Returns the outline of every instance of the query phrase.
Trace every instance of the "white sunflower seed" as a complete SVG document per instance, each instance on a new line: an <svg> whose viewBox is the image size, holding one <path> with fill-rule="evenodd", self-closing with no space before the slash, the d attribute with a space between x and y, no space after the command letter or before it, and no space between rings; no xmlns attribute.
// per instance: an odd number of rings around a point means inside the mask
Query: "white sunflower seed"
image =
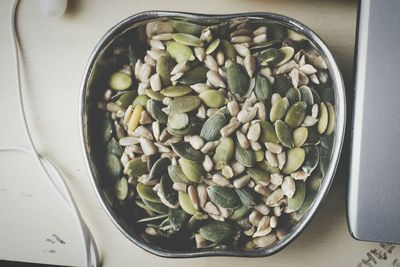
<svg viewBox="0 0 400 267"><path fill-rule="evenodd" d="M262 34L266 34L267 32L267 27L265 26L260 26L260 27L255 30L254 29L253 36L258 36Z"/></svg>
<svg viewBox="0 0 400 267"><path fill-rule="evenodd" d="M286 176L283 180L281 187L282 189L283 194L287 196L288 198L292 198L295 192L295 183L292 177L288 176Z"/></svg>
<svg viewBox="0 0 400 267"><path fill-rule="evenodd" d="M203 185L198 185L197 188L197 193L200 207L203 209L207 201L208 195L206 189L207 188Z"/></svg>
<svg viewBox="0 0 400 267"><path fill-rule="evenodd" d="M243 64L249 77L252 78L256 69L256 62L254 57L250 54L248 54L244 59L244 64Z"/></svg>
<svg viewBox="0 0 400 267"><path fill-rule="evenodd" d="M218 72L214 71L208 71L207 74L207 78L210 83L214 86L217 87L226 88L226 87L225 83L223 79L219 74Z"/></svg>
<svg viewBox="0 0 400 267"><path fill-rule="evenodd" d="M254 191L264 196L269 196L271 192L268 188L259 184L257 184L256 186L255 184Z"/></svg>
<svg viewBox="0 0 400 267"><path fill-rule="evenodd" d="M306 64L302 66L298 69L302 72L307 75L315 74L317 71L313 66L309 64Z"/></svg>
<svg viewBox="0 0 400 267"><path fill-rule="evenodd" d="M259 223L262 217L262 215L257 211L255 210L249 214L249 218L250 224L251 222L254 226L258 226Z"/></svg>
<svg viewBox="0 0 400 267"><path fill-rule="evenodd" d="M160 40L150 39L149 42L150 46L155 49L164 50L165 50L165 45Z"/></svg>
<svg viewBox="0 0 400 267"><path fill-rule="evenodd" d="M204 211L210 215L220 215L220 212L216 205L211 202L206 202L203 208Z"/></svg>
<svg viewBox="0 0 400 267"><path fill-rule="evenodd" d="M179 63L176 65L175 66L172 70L170 74L173 75L180 73L184 73L190 69L190 68L187 63L187 61L185 61L180 63Z"/></svg>
<svg viewBox="0 0 400 267"><path fill-rule="evenodd" d="M195 47L194 50L195 55L198 59L200 62L204 62L203 61L206 55L204 47Z"/></svg>
<svg viewBox="0 0 400 267"><path fill-rule="evenodd" d="M221 50L217 52L216 56L216 60L219 66L223 66L225 62L225 56L223 52L223 50L222 52Z"/></svg>
<svg viewBox="0 0 400 267"><path fill-rule="evenodd" d="M272 152L267 150L265 153L265 157L268 162L269 162L271 166L276 167L278 167L278 163L277 159L276 154L272 153Z"/></svg>
<svg viewBox="0 0 400 267"><path fill-rule="evenodd" d="M284 197L284 196L283 192L281 188L279 188L274 191L267 197L266 204L267 205L271 207L275 206L278 202L280 200Z"/></svg>
<svg viewBox="0 0 400 267"><path fill-rule="evenodd" d="M283 176L281 174L275 173L270 175L272 176L271 177L270 182L273 184L278 186L282 184L283 180Z"/></svg>
<svg viewBox="0 0 400 267"><path fill-rule="evenodd" d="M142 59L138 59L134 67L134 74L137 80L138 78L139 80L140 71L142 67L143 63L141 60Z"/></svg>
<svg viewBox="0 0 400 267"><path fill-rule="evenodd" d="M212 160L209 155L205 155L205 158L203 162L203 166L206 172L208 172L212 171L212 170L214 166L214 164Z"/></svg>
<svg viewBox="0 0 400 267"><path fill-rule="evenodd" d="M236 51L241 57L245 57L250 54L250 52L249 48L245 46L242 44L235 44L233 45Z"/></svg>
<svg viewBox="0 0 400 267"><path fill-rule="evenodd" d="M267 114L266 109L264 103L260 102L257 102L254 106L256 109L257 107L257 116L260 120L265 121L267 118Z"/></svg>
<svg viewBox="0 0 400 267"><path fill-rule="evenodd" d="M152 119L149 113L145 110L143 110L141 114L140 120L139 121L141 125L145 125L150 124L152 123Z"/></svg>
<svg viewBox="0 0 400 267"><path fill-rule="evenodd" d="M276 237L275 233L274 233L267 234L269 235L254 238L253 241L254 245L258 248L261 248L266 247L272 244L276 241Z"/></svg>
<svg viewBox="0 0 400 267"><path fill-rule="evenodd" d="M250 147L250 143L246 136L239 130L240 131L236 131L236 136L240 146L244 149L248 149Z"/></svg>
<svg viewBox="0 0 400 267"><path fill-rule="evenodd" d="M142 65L139 72L139 80L143 82L143 81L148 80L151 74L152 70L152 66L146 63Z"/></svg>
<svg viewBox="0 0 400 267"><path fill-rule="evenodd" d="M221 128L220 132L221 136L225 137L229 136L239 128L240 124L240 122L235 118L237 117L232 117L230 122L225 126Z"/></svg>
<svg viewBox="0 0 400 267"><path fill-rule="evenodd" d="M278 154L282 152L282 146L278 145L280 144L270 142L266 142L265 145L268 151L271 151L273 153Z"/></svg>
<svg viewBox="0 0 400 267"><path fill-rule="evenodd" d="M252 108L244 109L243 109L238 113L237 118L241 123L245 123L249 122L254 119L257 114L257 108L255 107L250 107Z"/></svg>
<svg viewBox="0 0 400 267"><path fill-rule="evenodd" d="M300 180L305 181L307 179L308 175L303 171L297 171L292 173L291 172L291 177L295 180Z"/></svg>
<svg viewBox="0 0 400 267"><path fill-rule="evenodd" d="M233 186L238 189L243 187L250 181L251 177L248 175L246 174L238 178L233 181Z"/></svg>
<svg viewBox="0 0 400 267"><path fill-rule="evenodd" d="M269 214L270 212L270 208L265 205L266 204L260 203L262 204L259 204L255 206L254 205L254 209L261 213L263 216L264 214L264 216Z"/></svg>
<svg viewBox="0 0 400 267"><path fill-rule="evenodd" d="M319 106L318 104L314 104L312 107L311 113L313 118L317 118L319 113Z"/></svg>
<svg viewBox="0 0 400 267"><path fill-rule="evenodd" d="M256 142L260 136L261 132L261 128L259 123L255 123L250 126L248 131L247 134L247 138L251 141Z"/></svg>
<svg viewBox="0 0 400 267"><path fill-rule="evenodd" d="M208 142L202 147L200 151L205 154L207 154L211 151L217 146L218 142L219 141L212 141Z"/></svg>
<svg viewBox="0 0 400 267"><path fill-rule="evenodd" d="M261 34L253 38L253 43L257 43L255 44L265 42L267 39L267 35L265 34Z"/></svg>
<svg viewBox="0 0 400 267"><path fill-rule="evenodd" d="M286 154L284 151L282 152L278 154L277 155L278 167L281 171L282 170L286 162Z"/></svg>
<svg viewBox="0 0 400 267"><path fill-rule="evenodd" d="M222 168L222 172L221 172L224 177L228 179L232 178L234 175L234 173L231 167L227 165L226 165Z"/></svg>
<svg viewBox="0 0 400 267"><path fill-rule="evenodd" d="M209 55L206 55L204 59L204 63L205 65L209 70L217 72L218 70L218 64L216 60L215 60L213 56Z"/></svg>
<svg viewBox="0 0 400 267"><path fill-rule="evenodd" d="M318 118L311 116L306 116L302 124L302 126L306 127L310 127L315 125L318 121Z"/></svg>
<svg viewBox="0 0 400 267"><path fill-rule="evenodd" d="M220 174L217 173L212 176L212 181L217 184L221 186L226 186L230 184L230 181Z"/></svg>
<svg viewBox="0 0 400 267"><path fill-rule="evenodd" d="M157 147L148 139L146 138L140 138L139 141L144 154L148 156L151 155L156 154L158 151Z"/></svg>

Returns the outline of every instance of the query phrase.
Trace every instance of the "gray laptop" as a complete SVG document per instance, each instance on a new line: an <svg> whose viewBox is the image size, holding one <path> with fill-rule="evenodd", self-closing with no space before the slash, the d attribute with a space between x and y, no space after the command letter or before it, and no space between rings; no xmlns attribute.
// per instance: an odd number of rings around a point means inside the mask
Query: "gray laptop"
<svg viewBox="0 0 400 267"><path fill-rule="evenodd" d="M400 243L400 0L361 0L359 8L358 41L357 41L354 103L351 148L350 175L348 197L348 220L350 232L355 239L395 243Z"/></svg>

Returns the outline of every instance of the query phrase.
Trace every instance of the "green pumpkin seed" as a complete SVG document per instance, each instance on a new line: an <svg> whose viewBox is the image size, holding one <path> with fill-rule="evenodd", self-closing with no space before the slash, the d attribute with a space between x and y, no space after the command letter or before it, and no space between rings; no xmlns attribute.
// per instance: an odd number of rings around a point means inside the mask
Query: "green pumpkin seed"
<svg viewBox="0 0 400 267"><path fill-rule="evenodd" d="M170 55L176 62L181 63L187 61L191 61L195 60L195 57L191 48L183 44L171 41L170 41L166 43L167 47L167 51Z"/></svg>
<svg viewBox="0 0 400 267"><path fill-rule="evenodd" d="M160 123L162 124L166 124L168 120L168 118L167 114L162 111L163 106L161 102L153 100L154 99L149 99L147 102L147 110L152 117Z"/></svg>
<svg viewBox="0 0 400 267"><path fill-rule="evenodd" d="M121 157L123 153L123 151L121 147L118 142L118 141L115 140L115 138L111 138L111 139L107 144L107 148L106 146L107 153L111 154L115 154L117 157Z"/></svg>
<svg viewBox="0 0 400 267"><path fill-rule="evenodd" d="M264 160L264 151L262 150L257 150L259 151L255 151L255 158L256 162L259 162Z"/></svg>
<svg viewBox="0 0 400 267"><path fill-rule="evenodd" d="M113 125L112 121L108 119L104 119L102 122L101 129L103 134L102 135L102 140L104 143L108 143L111 138L111 137L113 133Z"/></svg>
<svg viewBox="0 0 400 267"><path fill-rule="evenodd" d="M158 101L162 101L164 97L164 95L159 92L156 92L151 89L145 89L144 91L147 96L152 99Z"/></svg>
<svg viewBox="0 0 400 267"><path fill-rule="evenodd" d="M174 129L179 129L177 130L183 129L187 127L189 123L189 118L187 114L185 113L178 113L172 112L168 117L168 126Z"/></svg>
<svg viewBox="0 0 400 267"><path fill-rule="evenodd" d="M301 95L299 89L292 87L286 93L286 95L285 95L288 100L290 105L292 105L301 100Z"/></svg>
<svg viewBox="0 0 400 267"><path fill-rule="evenodd" d="M116 90L125 90L132 86L132 78L128 74L121 72L116 72L112 74L109 81L109 85L111 89Z"/></svg>
<svg viewBox="0 0 400 267"><path fill-rule="evenodd" d="M195 231L206 223L207 223L209 216L206 214L199 212L198 212L192 216L189 220L187 224L187 226L188 230L193 231Z"/></svg>
<svg viewBox="0 0 400 267"><path fill-rule="evenodd" d="M169 212L168 219L170 224L178 231L182 229L185 225L187 222L189 218L189 216L186 212L181 209L170 209Z"/></svg>
<svg viewBox="0 0 400 267"><path fill-rule="evenodd" d="M196 109L200 106L201 102L201 99L197 96L191 95L187 96L184 96L173 99L170 104L170 109L172 112L179 113L183 113L192 111Z"/></svg>
<svg viewBox="0 0 400 267"><path fill-rule="evenodd" d="M296 189L295 193L292 198L288 198L288 202L287 211L289 213L297 211L302 205L304 201L306 192L306 187L304 182L302 181L297 181L295 182L296 186Z"/></svg>
<svg viewBox="0 0 400 267"><path fill-rule="evenodd" d="M270 119L273 123L278 120L282 119L285 115L289 107L289 103L287 98L285 97L286 98L281 98L279 99L272 105L270 113Z"/></svg>
<svg viewBox="0 0 400 267"><path fill-rule="evenodd" d="M231 220L237 221L241 220L250 213L251 209L248 207L244 205L243 205L238 208L235 209L233 213L230 217Z"/></svg>
<svg viewBox="0 0 400 267"><path fill-rule="evenodd" d="M215 162L219 162L223 164L227 164L228 162L233 156L235 149L235 145L232 138L230 137L222 137L220 140L219 144L216 146L215 151L214 158L213 158Z"/></svg>
<svg viewBox="0 0 400 267"><path fill-rule="evenodd" d="M260 74L258 74L255 81L255 87L254 91L258 100L263 102L267 101L270 97L272 92L272 85L270 81L266 78Z"/></svg>
<svg viewBox="0 0 400 267"><path fill-rule="evenodd" d="M204 178L205 178L206 174L206 173L201 163L199 163L185 159L186 158L180 158L179 161L182 171L187 178L192 182L197 183L201 183Z"/></svg>
<svg viewBox="0 0 400 267"><path fill-rule="evenodd" d="M227 99L225 99L224 94L217 90L207 90L200 93L199 96L201 98L205 105L211 108L219 108L226 104L227 103Z"/></svg>
<svg viewBox="0 0 400 267"><path fill-rule="evenodd" d="M155 154L148 156L147 160L146 161L147 169L151 171L151 170L156 162L160 159L159 155ZM159 177L161 177L160 175Z"/></svg>
<svg viewBox="0 0 400 267"><path fill-rule="evenodd" d="M292 136L292 132L288 125L284 122L280 120L277 120L275 124L275 129L276 135L280 142L285 146L289 148L291 148L295 145L294 144Z"/></svg>
<svg viewBox="0 0 400 267"><path fill-rule="evenodd" d="M118 157L114 154L107 154L105 159L106 163L105 165L106 167L107 174L111 176L112 177L117 177L121 175L123 167L122 169L122 166L119 157Z"/></svg>
<svg viewBox="0 0 400 267"><path fill-rule="evenodd" d="M329 103L326 103L326 105L328 112L328 124L325 133L327 135L331 135L333 133L335 125L335 111L333 105Z"/></svg>
<svg viewBox="0 0 400 267"><path fill-rule="evenodd" d="M126 178L124 177L120 178L122 179L117 180L116 184L115 185L115 195L117 198L118 199L122 201L123 200L125 200L128 194L129 189L128 188L128 183Z"/></svg>
<svg viewBox="0 0 400 267"><path fill-rule="evenodd" d="M252 47L250 47L251 52L256 52L263 51L270 48L278 48L282 46L282 41L278 40L270 40L272 41L267 41L255 44L254 43Z"/></svg>
<svg viewBox="0 0 400 267"><path fill-rule="evenodd" d="M190 85L202 82L206 80L207 78L207 76L206 75L209 70L205 66L201 65L198 66L193 68L187 71L179 80L179 81L181 84Z"/></svg>
<svg viewBox="0 0 400 267"><path fill-rule="evenodd" d="M185 33L173 33L172 36L173 40L181 44L189 46L201 46L202 44L201 39L193 35Z"/></svg>
<svg viewBox="0 0 400 267"><path fill-rule="evenodd" d="M194 134L198 132L201 125L200 125L198 120L195 118L189 118L189 123L185 128L181 129L176 129L171 127L168 122L167 129L167 131L172 135L182 137L186 135L190 135Z"/></svg>
<svg viewBox="0 0 400 267"><path fill-rule="evenodd" d="M160 76L162 83L162 84L164 87L169 85L171 84L170 75L171 71L172 71L176 64L175 60L169 56L166 55L161 57L160 58L157 62L156 67L156 71L159 76Z"/></svg>
<svg viewBox="0 0 400 267"><path fill-rule="evenodd" d="M280 76L276 76L275 79L273 86L274 90L282 96L286 95L287 91L292 87L292 84L291 79L290 79L284 75L278 75Z"/></svg>
<svg viewBox="0 0 400 267"><path fill-rule="evenodd" d="M311 90L308 86L301 86L299 89L301 96L301 101L304 101L307 105L310 109L314 103L314 98L313 94Z"/></svg>
<svg viewBox="0 0 400 267"><path fill-rule="evenodd" d="M271 165L268 161L265 160L257 163L257 168L258 168L266 172L267 173L273 174L276 173L280 173L280 171L278 167L275 167Z"/></svg>
<svg viewBox="0 0 400 267"><path fill-rule="evenodd" d="M159 190L158 192L161 198L162 198L173 206L174 205L178 202L178 195L177 191L174 190L172 186L173 184L172 180L167 176L163 176L160 180L160 185Z"/></svg>
<svg viewBox="0 0 400 267"><path fill-rule="evenodd" d="M308 210L309 208L312 204L316 196L317 192L307 192L307 195L306 195L304 200L300 208L298 209L297 214L301 217L303 217Z"/></svg>
<svg viewBox="0 0 400 267"><path fill-rule="evenodd" d="M283 57L280 62L276 64L276 66L280 66L286 63L293 57L294 53L294 49L292 47L288 46L287 46L279 49L279 51L283 56Z"/></svg>
<svg viewBox="0 0 400 267"><path fill-rule="evenodd" d="M244 187L240 189L236 189L236 193L237 193L243 205L250 208L254 207L256 204L256 197L253 190L248 187Z"/></svg>
<svg viewBox="0 0 400 267"><path fill-rule="evenodd" d="M249 149L243 149L240 145L236 145L235 148L235 159L244 166L247 167L252 167L255 163L255 155L253 150Z"/></svg>
<svg viewBox="0 0 400 267"><path fill-rule="evenodd" d="M278 49L274 48L269 48L263 52L257 57L257 61L259 65L263 67L266 66L273 66L281 60L282 60L283 56L281 52Z"/></svg>
<svg viewBox="0 0 400 267"><path fill-rule="evenodd" d="M144 200L146 200L152 202L161 203L161 202L156 192L157 191L154 191L152 186L143 184L142 183L138 183L136 189L140 197Z"/></svg>
<svg viewBox="0 0 400 267"><path fill-rule="evenodd" d="M145 199L142 199L143 202L147 209L154 212L161 214L164 214L168 212L168 207L163 204L159 202L155 202L149 201ZM137 201L136 204L138 204Z"/></svg>
<svg viewBox="0 0 400 267"><path fill-rule="evenodd" d="M162 157L164 158L160 158L155 162L150 170L149 175L149 179L160 179L167 171L168 166L171 165L171 159L167 157Z"/></svg>
<svg viewBox="0 0 400 267"><path fill-rule="evenodd" d="M320 134L318 132L317 127L308 127L308 136L306 142L305 141L304 145L316 145L320 143Z"/></svg>
<svg viewBox="0 0 400 267"><path fill-rule="evenodd" d="M140 158L132 158L128 163L125 168L126 173L130 176L135 177L139 177L147 173L148 173L147 165L145 161L144 161Z"/></svg>
<svg viewBox="0 0 400 267"><path fill-rule="evenodd" d="M178 192L178 197L181 208L187 213L193 215L197 213L197 211L193 205L187 193L183 192Z"/></svg>
<svg viewBox="0 0 400 267"><path fill-rule="evenodd" d="M306 142L308 135L308 129L305 127L299 127L293 131L293 138L294 146L296 147L300 147Z"/></svg>
<svg viewBox="0 0 400 267"><path fill-rule="evenodd" d="M298 127L303 123L306 113L307 106L305 102L301 101L296 103L289 108L287 112L285 117L285 121L289 127L293 128L297 128Z"/></svg>
<svg viewBox="0 0 400 267"><path fill-rule="evenodd" d="M233 45L230 42L226 40L221 40L222 46L223 51L226 58L226 59L235 60L236 58L236 52Z"/></svg>
<svg viewBox="0 0 400 267"><path fill-rule="evenodd" d="M269 173L262 169L253 167L246 170L246 173L254 180L260 182L264 182L268 183L270 181L270 177Z"/></svg>
<svg viewBox="0 0 400 267"><path fill-rule="evenodd" d="M116 102L116 104L122 108L122 109L126 109L132 102L135 97L136 93L137 92L131 91L124 93L120 96Z"/></svg>
<svg viewBox="0 0 400 267"><path fill-rule="evenodd" d="M247 94L249 87L250 83L250 79L244 67L236 62L232 62L232 63L227 69L226 73L226 77L228 85L229 90L235 95L240 96L238 97L243 97Z"/></svg>
<svg viewBox="0 0 400 267"><path fill-rule="evenodd" d="M179 165L172 165L168 166L168 174L173 182L176 183L181 183L190 184L191 182L187 178Z"/></svg>
<svg viewBox="0 0 400 267"><path fill-rule="evenodd" d="M288 174L289 174L299 169L303 163L305 159L305 153L304 149L300 148L294 148L287 151L287 160L285 165L283 169L283 173Z"/></svg>
<svg viewBox="0 0 400 267"><path fill-rule="evenodd" d="M235 189L229 187L221 186L209 186L211 187L207 187L207 190L210 200L217 205L224 208L236 208L240 206L241 202L239 197L235 190Z"/></svg>
<svg viewBox="0 0 400 267"><path fill-rule="evenodd" d="M132 106L135 107L139 105L140 106L145 107L147 106L147 102L149 99L150 98L146 95L140 95L136 97L135 96L134 102L133 100Z"/></svg>
<svg viewBox="0 0 400 267"><path fill-rule="evenodd" d="M203 28L203 26L199 25L189 22L176 20L173 20L171 21L173 26L177 33L178 32L194 35L196 36L200 35L201 32Z"/></svg>
<svg viewBox="0 0 400 267"><path fill-rule="evenodd" d="M267 25L268 29L267 39L272 40L285 40L288 34L288 29L284 26L279 24L273 23Z"/></svg>
<svg viewBox="0 0 400 267"><path fill-rule="evenodd" d="M320 103L320 114L318 124L318 131L321 135L322 134L326 131L328 124L329 117L327 108L325 104L324 103Z"/></svg>
<svg viewBox="0 0 400 267"><path fill-rule="evenodd" d="M208 142L209 141L213 141L217 140L221 137L220 130L223 127L227 124L227 120L225 116L221 112L217 112L207 119L207 120L203 125L203 126L200 132L200 136Z"/></svg>
<svg viewBox="0 0 400 267"><path fill-rule="evenodd" d="M190 87L186 86L170 86L166 88L162 90L161 89L161 94L168 97L178 97L186 95L192 91L192 90Z"/></svg>
<svg viewBox="0 0 400 267"><path fill-rule="evenodd" d="M261 129L261 133L260 137L263 143L264 142L279 143L279 140L277 136L274 128L269 122L260 120L260 121L257 122L260 124Z"/></svg>
<svg viewBox="0 0 400 267"><path fill-rule="evenodd" d="M206 239L212 242L219 243L230 240L232 237L233 239L234 231L234 226L228 222L222 222L216 221L208 224L204 226L199 229L199 233Z"/></svg>
<svg viewBox="0 0 400 267"><path fill-rule="evenodd" d="M315 169L318 165L320 157L318 146L308 146L306 150L305 160L302 166L302 170L308 175L310 175Z"/></svg>
<svg viewBox="0 0 400 267"><path fill-rule="evenodd" d="M191 143L183 142L178 142L180 143L171 144L172 148L178 156L186 159L192 161L196 162L200 162L200 163L204 161L204 154L198 150L196 150L189 144Z"/></svg>
<svg viewBox="0 0 400 267"><path fill-rule="evenodd" d="M210 54L212 53L219 47L220 43L220 39L218 38L216 39L208 46L206 50L206 54Z"/></svg>

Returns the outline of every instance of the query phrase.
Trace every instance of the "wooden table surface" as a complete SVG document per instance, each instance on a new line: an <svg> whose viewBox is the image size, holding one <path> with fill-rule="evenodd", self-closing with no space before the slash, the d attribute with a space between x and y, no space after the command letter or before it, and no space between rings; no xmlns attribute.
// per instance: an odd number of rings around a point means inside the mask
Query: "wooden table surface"
<svg viewBox="0 0 400 267"><path fill-rule="evenodd" d="M90 53L99 39L106 30L127 16L146 10L173 10L210 13L227 13L257 11L265 11L283 14L299 20L312 28L327 42L339 64L346 83L347 90L352 90L352 75L357 9L357 2L353 0L333 1L305 0L301 1L221 0L186 1L182 0L122 0L118 1L70 0L67 15L61 18L50 18L42 15L36 1L24 1L20 5L18 23L24 57L24 94L30 127L34 134L34 140L43 154L55 162L68 177L68 182L80 208L100 247L104 266L174 266L212 267L223 266L326 266L399 266L400 247L382 249L378 243L359 242L351 238L347 228L345 203L346 199L346 164L341 166L328 196L307 228L292 244L274 256L254 259L221 257L178 260L156 257L142 250L126 239L115 227L102 209L96 197L85 168L79 139L78 108L80 83ZM58 198L29 156L15 153L0 154L0 259L83 266L83 256L77 228L67 209ZM11 1L2 0L0 4L0 71L1 75L0 104L0 145L24 145L26 140L22 130L16 99L15 69L10 37L8 13ZM374 255L386 251L387 258Z"/></svg>

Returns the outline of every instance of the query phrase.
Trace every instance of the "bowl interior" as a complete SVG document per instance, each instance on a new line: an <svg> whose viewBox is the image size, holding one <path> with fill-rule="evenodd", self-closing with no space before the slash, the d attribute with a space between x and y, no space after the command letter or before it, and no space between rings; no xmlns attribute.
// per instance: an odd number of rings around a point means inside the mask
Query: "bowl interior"
<svg viewBox="0 0 400 267"><path fill-rule="evenodd" d="M175 257L186 257L212 255L263 256L274 253L289 243L293 238L299 234L311 217L327 192L332 181L334 172L336 168L343 138L344 118L344 104L343 83L335 62L324 43L312 32L300 23L279 15L265 13L259 14L243 14L224 16L212 16L163 12L146 12L126 19L106 33L95 49L90 59L82 87L81 117L82 123L82 135L86 161L98 195L107 213L118 228L132 241L143 248L160 256ZM323 100L334 104L336 112L336 119L335 134L322 137L319 156L319 169L309 182L307 186L314 189L313 193L308 195L308 204L303 209L296 224L292 225L288 235L269 247L252 251L242 250L233 250L227 247L212 248L200 250L184 245L175 239L170 242L154 244L147 241L141 234L143 228L135 222L144 214L132 203L126 202L122 204L114 196L114 181L107 174L104 163L106 146L102 140L105 112L98 108L98 103L102 101L107 85L108 78L111 73L120 69L122 65L128 63L128 58L126 57L128 44L132 44L144 55L146 48L145 22L170 18L179 20L192 21L204 25L211 25L233 19L242 18L246 17L260 24L278 24L286 27L297 34L293 38L302 38L318 51L328 64L331 79L328 83L315 88Z"/></svg>

